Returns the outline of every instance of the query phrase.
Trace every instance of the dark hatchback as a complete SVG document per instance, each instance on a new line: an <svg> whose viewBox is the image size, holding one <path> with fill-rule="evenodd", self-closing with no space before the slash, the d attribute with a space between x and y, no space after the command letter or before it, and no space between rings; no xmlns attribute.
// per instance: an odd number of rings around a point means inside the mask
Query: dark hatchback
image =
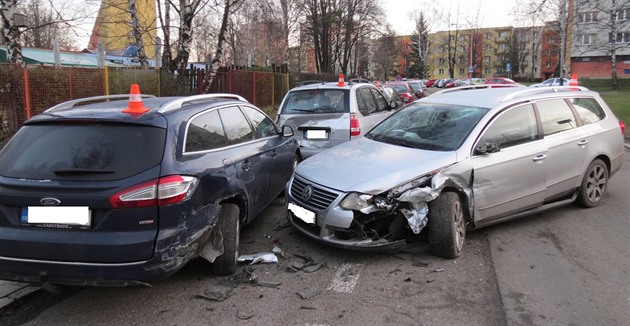
<svg viewBox="0 0 630 326"><path fill-rule="evenodd" d="M63 103L29 120L0 152L0 279L41 283L45 285L116 286L142 285L169 277L193 258L200 256L212 262L211 269L216 274L231 274L236 270L240 228L258 215L283 189L299 159L298 145L289 126L280 128L258 108L237 96L229 94L207 94L180 98L145 98L143 110L124 113L129 103L125 100L98 102L93 98Z"/></svg>

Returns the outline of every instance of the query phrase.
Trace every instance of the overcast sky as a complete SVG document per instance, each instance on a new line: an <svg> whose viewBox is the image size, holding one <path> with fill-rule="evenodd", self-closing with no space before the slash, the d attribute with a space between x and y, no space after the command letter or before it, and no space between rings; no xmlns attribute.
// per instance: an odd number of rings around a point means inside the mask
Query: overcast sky
<svg viewBox="0 0 630 326"><path fill-rule="evenodd" d="M465 26L467 20L474 16L480 7L479 18L481 27L497 27L514 25L514 18L512 14L516 4L517 0L417 0L413 1L405 0L380 0L387 13L388 23L392 25L397 34L404 35L412 33L414 26L413 20L408 14L419 9L424 9L425 14L432 16L433 8L446 14L450 8L451 14L451 23L458 23ZM433 31L449 29L447 22L431 22L434 30ZM459 20L456 20L458 8L459 6Z"/></svg>

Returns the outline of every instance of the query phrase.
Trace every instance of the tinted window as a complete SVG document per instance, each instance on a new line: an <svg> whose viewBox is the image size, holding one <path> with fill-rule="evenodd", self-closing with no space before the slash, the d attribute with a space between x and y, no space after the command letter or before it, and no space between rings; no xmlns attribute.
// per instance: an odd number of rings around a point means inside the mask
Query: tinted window
<svg viewBox="0 0 630 326"><path fill-rule="evenodd" d="M569 100L575 109L583 124L589 124L597 122L605 118L605 114L602 108L596 100L592 98L577 98Z"/></svg>
<svg viewBox="0 0 630 326"><path fill-rule="evenodd" d="M245 106L241 107L249 118L253 125L259 138L263 138L272 136L276 136L278 133L276 129L275 124L265 115L259 111L255 109L250 107Z"/></svg>
<svg viewBox="0 0 630 326"><path fill-rule="evenodd" d="M213 110L196 117L191 121L188 127L185 145L184 152L190 152L210 150L226 146L227 140L220 118L219 120L218 110Z"/></svg>
<svg viewBox="0 0 630 326"><path fill-rule="evenodd" d="M365 87L357 89L357 96L358 106L359 110L363 116L369 115L377 111L377 106L375 101L371 93L369 88Z"/></svg>
<svg viewBox="0 0 630 326"><path fill-rule="evenodd" d="M500 148L505 148L528 142L538 138L537 124L535 115L532 104L529 104L510 109L502 113L490 123L490 125L483 135L477 146L482 146L488 143L494 143Z"/></svg>
<svg viewBox="0 0 630 326"><path fill-rule="evenodd" d="M224 126L225 131L227 135L228 145L233 145L250 141L254 139L254 133L244 115L238 107L230 107L228 108L220 109L221 120Z"/></svg>
<svg viewBox="0 0 630 326"><path fill-rule="evenodd" d="M421 103L413 103L389 117L366 134L365 137L375 140L402 146L429 150L450 151L459 148L479 121L486 113L487 109L472 107L441 104Z"/></svg>
<svg viewBox="0 0 630 326"><path fill-rule="evenodd" d="M563 98L553 100L537 102L536 104L542 123L544 135L549 135L574 128L576 127L576 122L573 113Z"/></svg>
<svg viewBox="0 0 630 326"><path fill-rule="evenodd" d="M128 124L65 124L36 124L23 126L13 139L0 153L0 174L7 177L16 178L60 180L112 180L125 178L146 170L160 163L163 156L166 130L161 128Z"/></svg>
<svg viewBox="0 0 630 326"><path fill-rule="evenodd" d="M329 113L338 113L349 112L349 107L347 99L347 91L338 89L313 89L311 90L302 90L289 92L283 104L281 114L294 114Z"/></svg>
<svg viewBox="0 0 630 326"><path fill-rule="evenodd" d="M370 88L370 90L375 100L376 100L377 108L378 111L381 111L387 108L388 106L387 100L386 100L380 92L376 89Z"/></svg>

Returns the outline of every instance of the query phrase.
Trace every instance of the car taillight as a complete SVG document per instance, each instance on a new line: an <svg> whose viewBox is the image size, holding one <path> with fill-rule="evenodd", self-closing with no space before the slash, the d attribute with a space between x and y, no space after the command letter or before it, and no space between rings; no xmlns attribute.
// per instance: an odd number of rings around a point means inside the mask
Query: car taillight
<svg viewBox="0 0 630 326"><path fill-rule="evenodd" d="M165 206L180 203L190 198L197 184L197 178L188 176L173 175L142 183L124 190L114 195L109 198L110 205L114 208L129 208L158 206Z"/></svg>
<svg viewBox="0 0 630 326"><path fill-rule="evenodd" d="M625 123L624 125L623 121L619 120L619 124L621 131L622 135L625 135Z"/></svg>
<svg viewBox="0 0 630 326"><path fill-rule="evenodd" d="M350 116L350 135L353 136L359 136L361 132L360 125L358 118L356 113L351 113Z"/></svg>

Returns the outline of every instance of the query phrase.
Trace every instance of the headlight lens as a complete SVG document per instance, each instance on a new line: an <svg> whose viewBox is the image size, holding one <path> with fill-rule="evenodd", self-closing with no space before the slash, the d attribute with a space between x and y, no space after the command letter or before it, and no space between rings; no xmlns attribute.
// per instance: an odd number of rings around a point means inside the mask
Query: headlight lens
<svg viewBox="0 0 630 326"><path fill-rule="evenodd" d="M374 196L372 195L356 193L351 193L341 202L340 207L350 210L361 210L368 207L372 205Z"/></svg>

